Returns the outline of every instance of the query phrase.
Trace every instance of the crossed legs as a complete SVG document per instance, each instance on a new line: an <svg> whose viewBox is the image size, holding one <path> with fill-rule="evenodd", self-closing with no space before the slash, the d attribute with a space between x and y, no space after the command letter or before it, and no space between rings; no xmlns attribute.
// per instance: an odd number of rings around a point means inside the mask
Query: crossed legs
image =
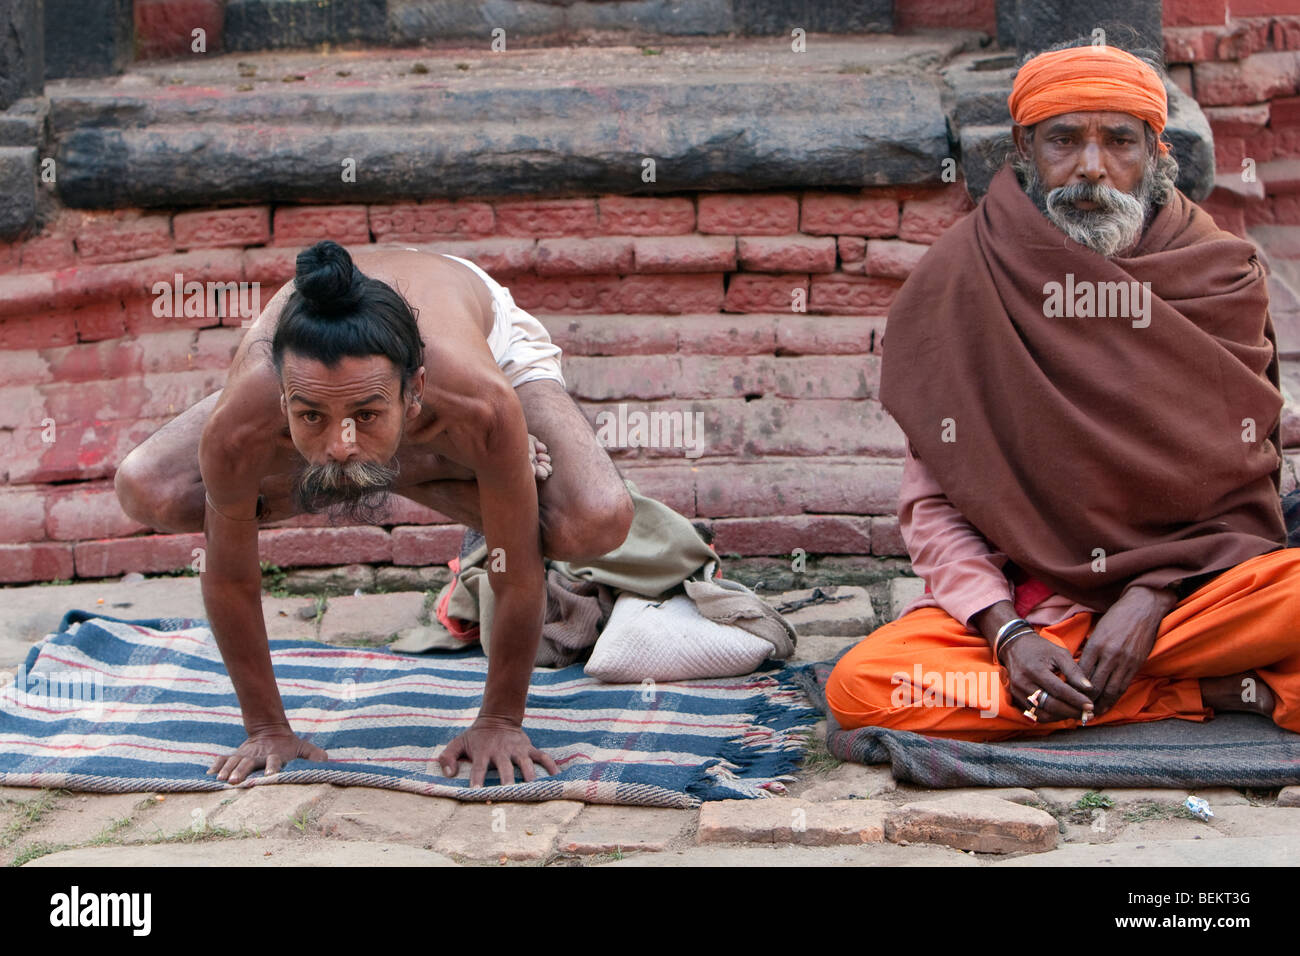
<svg viewBox="0 0 1300 956"><path fill-rule="evenodd" d="M1217 709L1242 709L1243 694L1274 702L1270 713L1277 725L1300 733L1300 549L1284 549L1255 557L1227 571L1181 601L1163 618L1150 656L1115 706L1087 726L1178 718L1203 721ZM1022 715L1000 682L1001 673L985 640L938 608L920 608L872 633L839 660L826 686L828 704L842 727L880 726L966 740L994 741L1021 736L1036 736L1079 726L1078 720L1039 725ZM1093 614L1081 613L1039 631L1078 658L1095 621ZM1235 707L1224 707L1231 690L1238 696Z"/></svg>

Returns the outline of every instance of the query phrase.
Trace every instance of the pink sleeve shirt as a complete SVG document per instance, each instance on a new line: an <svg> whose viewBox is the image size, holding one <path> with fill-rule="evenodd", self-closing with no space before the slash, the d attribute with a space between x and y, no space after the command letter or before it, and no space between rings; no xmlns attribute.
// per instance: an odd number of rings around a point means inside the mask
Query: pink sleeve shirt
<svg viewBox="0 0 1300 956"><path fill-rule="evenodd" d="M901 532L915 571L927 583L929 591L907 606L901 614L923 607L939 607L974 632L969 618L999 601L1014 600L1014 587L1003 570L1009 559L972 526L948 498L923 463L915 457L908 442L900 493L899 516ZM1054 593L1025 613L1025 620L1037 627L1049 626L1077 613L1091 610Z"/></svg>

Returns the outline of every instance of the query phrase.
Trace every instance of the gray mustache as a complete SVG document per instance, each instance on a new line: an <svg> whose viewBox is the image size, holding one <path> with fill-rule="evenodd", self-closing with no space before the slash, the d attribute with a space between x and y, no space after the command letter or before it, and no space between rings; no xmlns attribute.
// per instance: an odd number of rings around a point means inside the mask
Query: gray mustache
<svg viewBox="0 0 1300 956"><path fill-rule="evenodd" d="M392 466L372 462L354 461L343 463L330 461L323 464L306 466L299 474L295 482L293 496L299 511L309 514L327 510L335 520L346 520L360 524L375 524L383 514L390 490L398 474L397 463L395 459Z"/></svg>
<svg viewBox="0 0 1300 956"><path fill-rule="evenodd" d="M330 461L319 465L309 465L304 469L301 480L302 488L309 493L328 492L350 488L360 491L388 487L397 476L399 470L374 462L352 460L345 462Z"/></svg>
<svg viewBox="0 0 1300 956"><path fill-rule="evenodd" d="M1106 184L1086 182L1075 182L1051 190L1047 196L1048 208L1054 210L1080 201L1096 203L1099 208L1093 212L1129 212L1142 207L1141 200Z"/></svg>

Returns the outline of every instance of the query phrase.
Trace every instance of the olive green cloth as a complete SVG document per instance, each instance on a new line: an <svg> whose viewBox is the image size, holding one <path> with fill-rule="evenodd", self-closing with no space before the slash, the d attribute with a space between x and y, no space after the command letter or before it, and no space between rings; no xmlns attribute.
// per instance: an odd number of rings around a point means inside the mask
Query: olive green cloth
<svg viewBox="0 0 1300 956"><path fill-rule="evenodd" d="M694 582L688 592L706 617L714 607L717 621L745 628L774 643L774 657L788 657L793 651L794 633L781 617L742 584L709 579L719 558L686 518L661 502L640 494L632 482L625 482L634 502L634 518L623 545L596 560L580 563L545 560L547 599L546 615L535 665L561 668L581 658L596 641L619 594L625 592L652 599L668 594L689 580ZM447 598L447 617L479 622L479 639L485 652L489 650L494 604L487 568L488 548L482 540L462 557L457 578L438 594L437 605ZM465 642L454 637L436 619L431 625L406 632L391 646L394 650L411 653L465 647Z"/></svg>

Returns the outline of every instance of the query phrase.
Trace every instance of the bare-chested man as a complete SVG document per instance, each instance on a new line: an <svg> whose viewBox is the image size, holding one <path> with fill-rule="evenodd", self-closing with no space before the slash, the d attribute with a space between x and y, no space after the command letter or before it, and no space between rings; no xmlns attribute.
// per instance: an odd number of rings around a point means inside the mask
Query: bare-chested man
<svg viewBox="0 0 1300 956"><path fill-rule="evenodd" d="M326 240L299 254L296 278L277 293L245 336L235 355L226 385L167 424L125 458L115 482L123 508L136 520L164 531L206 533L206 568L200 580L210 624L239 699L248 739L236 752L213 762L218 778L236 784L260 767L273 774L294 758L326 760L324 751L293 733L273 675L261 605L258 523L321 510L356 520L373 520L390 490L484 532L489 549L503 549L505 570L488 572L496 606L485 689L478 717L438 757L444 776L456 776L462 758L471 762L471 785L480 786L492 765L511 784L516 764L525 780L535 779L534 760L555 774L553 759L533 747L521 724L544 614L543 557L571 561L592 559L617 548L629 533L634 505L616 469L562 383L558 351L535 318L515 306L507 290L466 260L409 250L366 250L353 259L341 246Z"/></svg>

